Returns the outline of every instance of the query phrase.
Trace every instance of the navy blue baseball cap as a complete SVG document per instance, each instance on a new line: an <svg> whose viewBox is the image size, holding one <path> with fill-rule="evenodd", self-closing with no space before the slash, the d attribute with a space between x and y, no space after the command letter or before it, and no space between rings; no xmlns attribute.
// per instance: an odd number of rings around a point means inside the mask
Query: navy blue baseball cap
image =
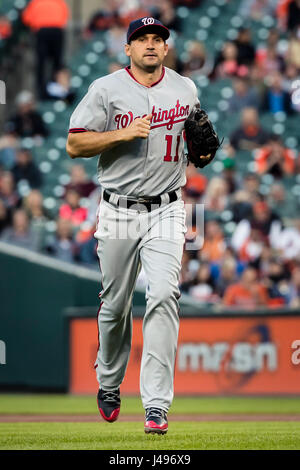
<svg viewBox="0 0 300 470"><path fill-rule="evenodd" d="M165 40L169 39L170 33L167 27L163 25L160 21L151 17L144 17L139 19L132 21L129 25L127 33L127 44L129 44L131 40L135 39L140 36L144 34L150 33L157 34Z"/></svg>

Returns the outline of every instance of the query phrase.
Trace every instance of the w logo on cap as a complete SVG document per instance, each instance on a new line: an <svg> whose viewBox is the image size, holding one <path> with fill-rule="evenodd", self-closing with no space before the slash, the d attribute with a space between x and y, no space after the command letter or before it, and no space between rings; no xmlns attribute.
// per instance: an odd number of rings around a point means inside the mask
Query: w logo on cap
<svg viewBox="0 0 300 470"><path fill-rule="evenodd" d="M141 21L145 24L143 25L148 25L153 24L155 20L153 19L155 18L149 17L145 17L147 18L143 18Z"/></svg>
<svg viewBox="0 0 300 470"><path fill-rule="evenodd" d="M163 25L160 21L152 17L145 17L132 21L129 25L127 33L127 43L129 44L131 40L136 39L137 37L146 33L150 33L157 34L165 40L169 39L170 33L168 28Z"/></svg>

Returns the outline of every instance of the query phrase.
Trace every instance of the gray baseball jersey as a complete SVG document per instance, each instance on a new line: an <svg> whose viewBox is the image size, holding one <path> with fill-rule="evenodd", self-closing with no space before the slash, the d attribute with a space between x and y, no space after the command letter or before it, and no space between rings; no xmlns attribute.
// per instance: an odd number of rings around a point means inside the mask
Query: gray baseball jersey
<svg viewBox="0 0 300 470"><path fill-rule="evenodd" d="M114 193L133 197L154 196L177 189L186 183L185 175L186 159L184 155L183 126L194 105L199 104L195 85L189 78L181 76L171 69L164 67L162 77L149 88L137 82L128 67L96 80L90 86L88 92L78 105L71 116L69 133L78 132L93 131L102 132L115 130L127 127L135 119L152 113L151 130L147 139L138 138L130 142L121 144L101 154L98 163L98 178L102 187Z"/></svg>
<svg viewBox="0 0 300 470"><path fill-rule="evenodd" d="M178 313L180 292L178 286L185 231L185 211L180 189L185 183L186 160L183 150L184 146L183 135L184 122L195 105L199 104L196 88L191 80L181 76L171 69L165 68L159 81L148 87L136 82L129 67L99 79L92 83L86 95L73 112L70 124L70 132L81 132L92 131L103 132L126 128L136 118L152 114L151 130L147 139L137 138L131 142L121 144L101 154L98 163L99 184L115 196L119 195L136 197L161 195L161 205L151 212L147 212L119 207L114 201L101 199L95 236L98 241L97 251L102 274L101 309L98 316L99 336L99 345L95 366L99 386L104 390L115 390L123 381L131 347L132 325L132 300L136 280L142 265L147 278L146 309L143 321L143 335L144 339L140 378L140 389L144 408L155 407L168 411L173 398L173 382L179 323ZM176 189L177 200L171 203L167 193Z"/></svg>

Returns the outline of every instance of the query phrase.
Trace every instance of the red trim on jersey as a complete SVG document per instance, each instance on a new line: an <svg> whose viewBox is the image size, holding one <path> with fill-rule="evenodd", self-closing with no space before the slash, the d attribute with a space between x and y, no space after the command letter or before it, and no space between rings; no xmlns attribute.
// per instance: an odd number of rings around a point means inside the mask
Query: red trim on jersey
<svg viewBox="0 0 300 470"><path fill-rule="evenodd" d="M100 348L100 336L99 321L99 317L102 305L103 305L103 300L100 304L100 305L97 312L97 325L98 337L98 341L97 354L97 356ZM96 366L93 367L96 369Z"/></svg>
<svg viewBox="0 0 300 470"><path fill-rule="evenodd" d="M165 67L163 67L161 77L155 82L149 86L144 85L139 82L134 76L130 70L130 66L126 66L125 69L131 77L132 78L138 83L143 86L147 87L148 88L152 87L156 85L164 78L165 72Z"/></svg>
<svg viewBox="0 0 300 470"><path fill-rule="evenodd" d="M69 133L75 133L86 132L88 131L84 128L71 128L70 130L69 128Z"/></svg>

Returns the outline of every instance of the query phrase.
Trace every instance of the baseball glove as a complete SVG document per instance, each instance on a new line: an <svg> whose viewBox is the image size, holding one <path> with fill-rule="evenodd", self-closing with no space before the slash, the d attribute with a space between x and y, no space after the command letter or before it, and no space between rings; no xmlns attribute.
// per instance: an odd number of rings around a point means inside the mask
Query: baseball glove
<svg viewBox="0 0 300 470"><path fill-rule="evenodd" d="M206 112L202 109L195 107L189 116L186 120L184 125L188 152L187 157L188 161L194 164L194 166L202 168L211 162L215 156L217 150L221 145L223 140L220 142L211 122L210 121Z"/></svg>

